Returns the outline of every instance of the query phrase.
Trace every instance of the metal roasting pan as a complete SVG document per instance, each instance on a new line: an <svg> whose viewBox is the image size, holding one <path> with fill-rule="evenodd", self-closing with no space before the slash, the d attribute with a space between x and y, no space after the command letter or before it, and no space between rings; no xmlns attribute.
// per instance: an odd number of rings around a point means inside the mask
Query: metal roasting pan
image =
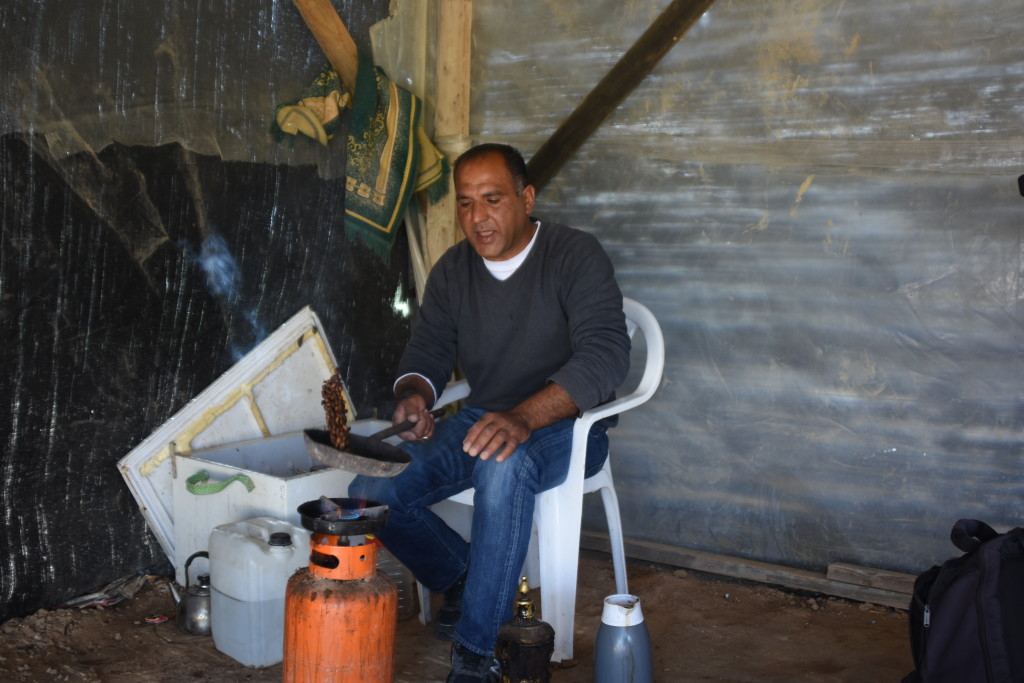
<svg viewBox="0 0 1024 683"><path fill-rule="evenodd" d="M365 436L349 433L347 447L344 451L333 447L328 431L320 429L304 429L304 439L307 450L313 458L326 465L357 474L378 477L392 477L404 470L411 461L411 456L401 449L383 440L412 428L413 422L404 422L387 428L369 436ZM444 414L444 409L439 409L430 414L436 418Z"/></svg>

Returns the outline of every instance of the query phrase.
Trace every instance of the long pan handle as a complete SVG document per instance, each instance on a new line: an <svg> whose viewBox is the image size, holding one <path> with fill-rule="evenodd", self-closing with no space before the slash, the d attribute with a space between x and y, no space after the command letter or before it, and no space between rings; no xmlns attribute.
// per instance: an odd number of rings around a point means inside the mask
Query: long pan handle
<svg viewBox="0 0 1024 683"><path fill-rule="evenodd" d="M411 421L404 421L373 434L367 438L371 441L380 441L405 431L407 431L413 427L415 423ZM443 407L430 412L430 415L435 418L440 418L447 412Z"/></svg>

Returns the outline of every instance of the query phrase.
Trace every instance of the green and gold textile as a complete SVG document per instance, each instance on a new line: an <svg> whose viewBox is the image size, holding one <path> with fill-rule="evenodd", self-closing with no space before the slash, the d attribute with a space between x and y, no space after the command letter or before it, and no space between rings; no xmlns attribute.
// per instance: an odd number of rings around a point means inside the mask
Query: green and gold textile
<svg viewBox="0 0 1024 683"><path fill-rule="evenodd" d="M436 149L421 126L422 103L416 96L392 82L380 68L373 66L371 60L360 54L355 97L350 96L334 70L326 66L296 104L276 107L274 131L279 134L304 135L326 146L338 128L341 108L352 105L347 142L345 217L346 236L363 242L382 258L386 257L402 222L406 206L413 193L426 190L429 201L436 202L447 193L449 168L446 157Z"/></svg>

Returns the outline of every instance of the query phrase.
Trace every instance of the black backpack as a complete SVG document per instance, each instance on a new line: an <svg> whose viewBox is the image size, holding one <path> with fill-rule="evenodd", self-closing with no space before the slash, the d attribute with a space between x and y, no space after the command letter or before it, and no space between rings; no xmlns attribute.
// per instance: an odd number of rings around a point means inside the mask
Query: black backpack
<svg viewBox="0 0 1024 683"><path fill-rule="evenodd" d="M903 683L998 683L1024 681L1024 529L1017 527L1001 535L979 520L961 519L952 527L951 540L964 554L925 571L916 578L910 607L909 622L912 654L916 669L903 679Z"/></svg>

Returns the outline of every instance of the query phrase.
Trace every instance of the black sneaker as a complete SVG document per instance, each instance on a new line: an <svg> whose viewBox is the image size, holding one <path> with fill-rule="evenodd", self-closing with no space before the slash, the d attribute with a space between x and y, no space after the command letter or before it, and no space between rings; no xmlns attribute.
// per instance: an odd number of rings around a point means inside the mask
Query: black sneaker
<svg viewBox="0 0 1024 683"><path fill-rule="evenodd" d="M479 655L458 643L454 641L451 652L451 670L445 683L496 683L500 682L499 665L496 658L490 655Z"/></svg>
<svg viewBox="0 0 1024 683"><path fill-rule="evenodd" d="M467 575L463 574L455 582L444 594L444 601L435 620L435 634L438 639L446 641L452 641L454 637L454 629L461 617L462 599Z"/></svg>

